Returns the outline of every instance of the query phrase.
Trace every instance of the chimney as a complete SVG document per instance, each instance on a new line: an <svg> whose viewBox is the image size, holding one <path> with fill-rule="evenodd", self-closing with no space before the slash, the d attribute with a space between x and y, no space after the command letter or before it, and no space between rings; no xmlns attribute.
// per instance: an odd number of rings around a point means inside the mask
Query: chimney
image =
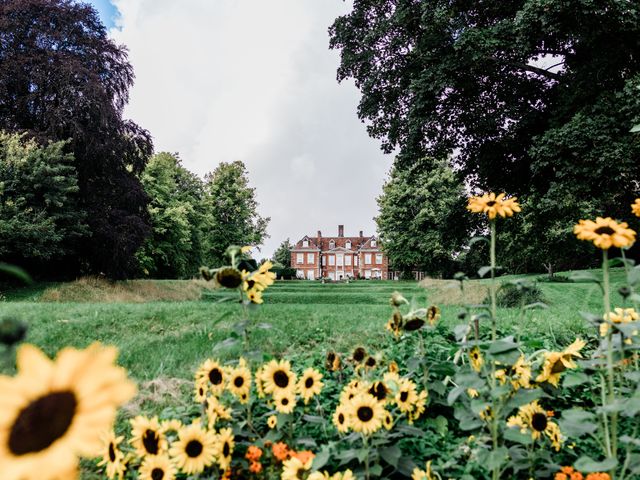
<svg viewBox="0 0 640 480"><path fill-rule="evenodd" d="M321 232L319 229L317 232L317 237L320 238L322 237Z"/></svg>
<svg viewBox="0 0 640 480"><path fill-rule="evenodd" d="M359 231L359 237L362 238L363 236L363 231Z"/></svg>
<svg viewBox="0 0 640 480"><path fill-rule="evenodd" d="M344 237L344 225L338 225L338 237Z"/></svg>

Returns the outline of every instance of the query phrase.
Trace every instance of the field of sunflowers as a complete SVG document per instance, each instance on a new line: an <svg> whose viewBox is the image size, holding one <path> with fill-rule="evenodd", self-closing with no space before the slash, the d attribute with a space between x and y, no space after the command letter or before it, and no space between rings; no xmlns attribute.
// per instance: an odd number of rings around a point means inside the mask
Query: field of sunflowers
<svg viewBox="0 0 640 480"><path fill-rule="evenodd" d="M201 359L191 373L188 400L127 416L126 407L138 390L126 369L117 364L118 349L95 342L86 348L61 347L53 359L31 344L18 344L25 332L19 323L2 326L3 353L15 352L15 374L0 377L0 478L10 480L93 478L156 480L240 478L247 479L491 479L618 480L640 478L640 367L637 351L640 346L639 296L640 268L623 255L637 237L630 225L607 217L579 221L575 226L576 241L593 242L594 255L602 255L602 272L580 273L580 282L589 282L600 295L594 311L573 312L583 327L576 337L557 336L564 344L548 349L527 329L527 321L547 307L542 301L521 304L511 312L519 321L502 322L496 262L496 231L521 209L516 198L491 193L469 199L468 210L487 217L490 258L478 274L487 278L487 301L466 304L455 312L402 292L403 283L388 296L384 317L371 319L365 326L378 325L374 342L345 351L340 343L309 347L310 351L274 356L260 340L273 327L258 314L269 300L269 289L276 289L269 262L258 266L243 247L228 248L229 266L217 269L202 268L202 277L228 296L226 321L234 324L227 337L212 339L211 354ZM524 297L537 286L527 279L512 279L511 286ZM461 272L455 279L462 295L470 280ZM621 278L620 288L612 294L611 269ZM629 222L640 213L640 198L631 206ZM304 329L306 318L297 319Z"/></svg>

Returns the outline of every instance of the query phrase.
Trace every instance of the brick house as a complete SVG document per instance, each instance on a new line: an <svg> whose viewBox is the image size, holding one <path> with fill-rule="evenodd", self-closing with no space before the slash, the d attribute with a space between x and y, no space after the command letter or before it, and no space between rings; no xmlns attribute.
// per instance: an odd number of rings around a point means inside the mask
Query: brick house
<svg viewBox="0 0 640 480"><path fill-rule="evenodd" d="M297 277L311 280L321 278L327 278L333 280L339 280L349 278L388 279L388 259L381 249L376 236L365 237L361 230L358 237L344 237L344 225L338 225L338 235L334 237L323 237L319 230L316 237L305 236L299 240L291 251L291 267L296 269Z"/></svg>

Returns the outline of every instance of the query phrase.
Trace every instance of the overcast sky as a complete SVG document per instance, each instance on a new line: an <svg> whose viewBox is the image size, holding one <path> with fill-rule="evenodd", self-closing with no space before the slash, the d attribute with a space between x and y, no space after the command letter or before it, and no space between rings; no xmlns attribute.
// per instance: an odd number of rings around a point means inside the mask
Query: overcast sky
<svg viewBox="0 0 640 480"><path fill-rule="evenodd" d="M381 153L378 141L369 138L356 112L360 94L352 82L336 83L339 52L329 50L328 28L336 17L349 11L351 3L335 0L114 0L93 0L114 39L127 46L136 77L126 115L150 131L154 138L156 151L178 152L187 168L201 175L214 169L219 162L241 160L247 165L251 184L256 190L261 215L271 217L268 232L270 236L258 257L267 256L287 237L294 241L319 229L326 235L337 235L337 224L345 224L345 235L356 235L360 229L369 235L375 232L376 200L393 159Z"/></svg>

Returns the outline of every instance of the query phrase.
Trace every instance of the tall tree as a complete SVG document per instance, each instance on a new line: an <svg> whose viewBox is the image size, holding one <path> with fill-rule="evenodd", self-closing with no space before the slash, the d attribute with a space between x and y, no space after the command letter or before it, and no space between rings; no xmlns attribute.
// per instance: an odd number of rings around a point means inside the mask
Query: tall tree
<svg viewBox="0 0 640 480"><path fill-rule="evenodd" d="M24 132L41 141L56 140L69 140L68 151L73 153L77 172L81 203L86 212L91 238L82 244L79 256L88 270L102 272L115 277L125 276L136 268L135 253L149 232L146 210L147 198L137 177L141 173L152 150L150 135L134 123L123 118L122 114L134 76L125 48L109 39L95 9L89 5L69 0L5 0L0 3L0 128L10 131Z"/></svg>
<svg viewBox="0 0 640 480"><path fill-rule="evenodd" d="M273 262L279 264L286 268L291 267L291 249L294 247L291 243L289 237L283 241L273 254Z"/></svg>
<svg viewBox="0 0 640 480"><path fill-rule="evenodd" d="M465 241L468 227L464 208L465 190L460 180L446 162L425 158L408 168L400 169L396 167L392 168L389 179L384 185L382 195L378 198L379 214L376 221L384 250L388 257L392 268L401 271L422 270L433 276L448 275L455 273L455 258L460 252Z"/></svg>
<svg viewBox="0 0 640 480"><path fill-rule="evenodd" d="M136 253L145 274L161 278L185 278L196 274L202 263L202 237L201 226L204 219L204 186L202 180L182 166L178 155L164 152L155 155L151 158L141 177L145 191L151 200L148 209L153 233L146 239L143 247Z"/></svg>
<svg viewBox="0 0 640 480"><path fill-rule="evenodd" d="M43 262L51 262L56 266L63 264L74 251L73 244L88 234L84 214L78 203L78 183L72 155L64 152L65 142L58 142L40 146L33 140L25 140L24 135L0 133L0 256L4 261L32 269L43 266Z"/></svg>
<svg viewBox="0 0 640 480"><path fill-rule="evenodd" d="M204 260L208 266L218 266L224 264L225 260L224 253L229 245L259 245L268 236L266 232L270 217L260 217L257 210L258 203L255 197L255 189L249 186L248 174L243 162L237 161L230 163L221 162L216 169L205 176L205 220L203 224Z"/></svg>
<svg viewBox="0 0 640 480"><path fill-rule="evenodd" d="M527 218L527 240L534 248L540 238L561 248L545 248L556 264L570 258L580 261L578 242L572 241L569 226L582 216L601 214L627 218L629 202L640 193L640 146L627 132L640 118L640 102L636 88L640 83L640 3L617 0L600 2L535 0L469 2L458 0L355 0L352 12L337 19L330 30L332 47L342 50L338 80L353 78L362 94L357 114L369 124L369 135L381 139L384 151L398 150L397 166L402 169L429 154L435 159L455 152L456 162L471 186L517 194L533 208Z"/></svg>

